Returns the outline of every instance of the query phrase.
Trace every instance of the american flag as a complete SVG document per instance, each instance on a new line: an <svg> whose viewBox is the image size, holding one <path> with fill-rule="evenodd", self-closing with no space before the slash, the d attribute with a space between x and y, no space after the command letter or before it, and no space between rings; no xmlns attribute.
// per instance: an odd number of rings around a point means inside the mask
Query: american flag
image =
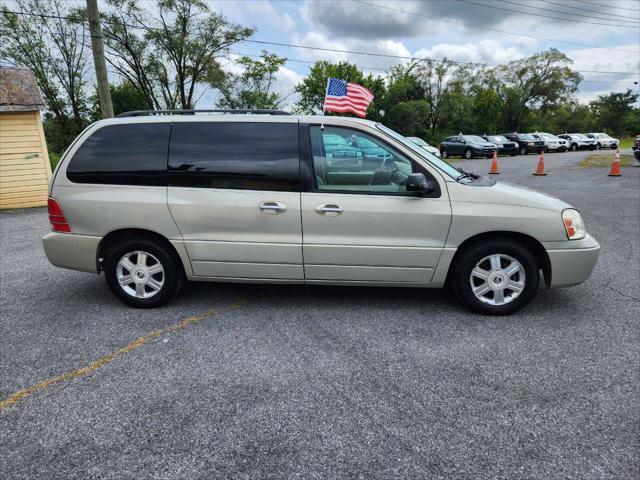
<svg viewBox="0 0 640 480"><path fill-rule="evenodd" d="M356 83L349 83L343 80L329 77L328 81L323 110L337 112L351 112L362 118L366 117L366 110L374 98L373 94L367 89Z"/></svg>

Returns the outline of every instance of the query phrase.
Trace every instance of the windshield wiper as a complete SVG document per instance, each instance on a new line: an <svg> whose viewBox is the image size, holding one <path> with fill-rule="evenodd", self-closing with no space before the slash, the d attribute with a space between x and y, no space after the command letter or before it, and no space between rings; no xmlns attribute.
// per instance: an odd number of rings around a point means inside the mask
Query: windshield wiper
<svg viewBox="0 0 640 480"><path fill-rule="evenodd" d="M469 178L473 180L476 180L480 178L480 176L474 173L468 172L459 167L455 167L457 170L461 172L461 176L460 174L456 179L456 181L458 181L465 178Z"/></svg>

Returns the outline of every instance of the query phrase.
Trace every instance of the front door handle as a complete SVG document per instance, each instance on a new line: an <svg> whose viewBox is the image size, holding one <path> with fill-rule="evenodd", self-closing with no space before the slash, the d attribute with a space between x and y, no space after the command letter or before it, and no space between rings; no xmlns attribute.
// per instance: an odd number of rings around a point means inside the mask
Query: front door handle
<svg viewBox="0 0 640 480"><path fill-rule="evenodd" d="M269 214L273 215L283 213L287 211L287 206L280 202L268 201L270 202L264 202L260 204L259 208L262 213Z"/></svg>
<svg viewBox="0 0 640 480"><path fill-rule="evenodd" d="M343 208L338 205L334 204L322 204L315 207L315 211L319 214L327 216L337 216L343 214Z"/></svg>

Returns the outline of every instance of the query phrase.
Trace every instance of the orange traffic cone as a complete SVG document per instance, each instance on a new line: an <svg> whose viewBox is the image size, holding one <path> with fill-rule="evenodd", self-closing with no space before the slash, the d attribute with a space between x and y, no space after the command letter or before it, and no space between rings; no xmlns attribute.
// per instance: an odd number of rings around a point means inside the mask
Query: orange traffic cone
<svg viewBox="0 0 640 480"><path fill-rule="evenodd" d="M620 157L619 148L618 148L615 155L614 159L612 163L610 172L607 176L621 176L620 163Z"/></svg>
<svg viewBox="0 0 640 480"><path fill-rule="evenodd" d="M536 170L533 174L533 175L538 176L543 176L547 175L544 170L544 152L543 150L540 154L539 159Z"/></svg>
<svg viewBox="0 0 640 480"><path fill-rule="evenodd" d="M495 175L499 174L497 158L497 151L494 151L491 167L489 174L494 175Z"/></svg>

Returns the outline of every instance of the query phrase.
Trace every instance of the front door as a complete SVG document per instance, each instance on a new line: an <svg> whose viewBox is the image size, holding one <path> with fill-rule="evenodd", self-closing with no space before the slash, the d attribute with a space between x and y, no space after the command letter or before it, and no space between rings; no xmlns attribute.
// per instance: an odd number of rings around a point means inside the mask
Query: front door
<svg viewBox="0 0 640 480"><path fill-rule="evenodd" d="M439 187L435 193L425 197L406 191L404 183L410 173L421 172L435 181L434 177L423 167L376 136L352 128L311 126L310 131L315 181L314 191L302 193L301 207L304 237L303 250L306 279L312 281L340 281L396 283L428 283L431 279L447 237L451 216L451 210L445 187ZM335 144L335 135L341 136L356 151L351 159L337 158L325 146L324 138L331 138Z"/></svg>
<svg viewBox="0 0 640 480"><path fill-rule="evenodd" d="M298 127L295 119L267 118L248 122L208 121L175 121L172 127L169 156L169 171L168 204L173 217L181 233L195 276L258 279L303 279L301 221L299 183Z"/></svg>

